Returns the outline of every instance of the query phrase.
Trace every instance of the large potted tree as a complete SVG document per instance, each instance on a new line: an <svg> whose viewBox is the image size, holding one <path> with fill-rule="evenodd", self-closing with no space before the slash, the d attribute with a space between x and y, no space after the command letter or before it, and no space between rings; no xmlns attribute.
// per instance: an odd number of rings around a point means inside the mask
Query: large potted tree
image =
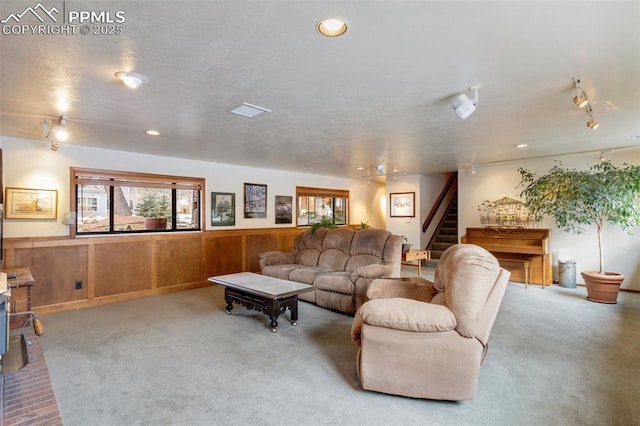
<svg viewBox="0 0 640 426"><path fill-rule="evenodd" d="M587 300L605 303L617 303L617 295L624 276L614 272L607 272L604 266L603 243L603 231L605 222L617 226L631 234L634 227L640 226L640 166L625 164L618 167L608 161L603 161L584 170L569 169L560 162L543 175L539 176L527 169L519 168L523 190L519 195L525 199L525 204L536 221L540 221L546 215L553 216L558 227L564 231L579 234L585 232L585 226L596 226L599 254L599 271L585 271L581 273L587 289Z"/></svg>

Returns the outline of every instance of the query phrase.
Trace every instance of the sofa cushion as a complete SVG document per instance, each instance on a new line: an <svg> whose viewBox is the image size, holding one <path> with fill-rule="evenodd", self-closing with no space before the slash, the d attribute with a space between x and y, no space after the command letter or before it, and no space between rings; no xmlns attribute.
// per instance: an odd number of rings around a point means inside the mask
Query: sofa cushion
<svg viewBox="0 0 640 426"><path fill-rule="evenodd" d="M295 269L304 268L304 265L296 264L282 264L280 265L275 265L265 266L262 270L262 274L265 275L285 280L289 279L290 272Z"/></svg>
<svg viewBox="0 0 640 426"><path fill-rule="evenodd" d="M346 265L349 258L350 247L355 231L351 229L338 229L326 234L322 244L322 251L319 257L317 266L332 269L338 271L344 271Z"/></svg>
<svg viewBox="0 0 640 426"><path fill-rule="evenodd" d="M294 257L296 263L307 266L317 266L321 251L322 251L322 243L328 231L326 228L321 228L314 232L303 232L296 237L292 250Z"/></svg>
<svg viewBox="0 0 640 426"><path fill-rule="evenodd" d="M351 272L358 268L371 264L378 264L382 263L382 258L387 240L391 234L388 232L381 232L377 229L366 229L356 232L353 238L350 249L350 257L344 270Z"/></svg>
<svg viewBox="0 0 640 426"><path fill-rule="evenodd" d="M355 285L351 280L349 272L335 272L318 276L313 282L313 285L318 289L345 294L353 295L355 290Z"/></svg>
<svg viewBox="0 0 640 426"><path fill-rule="evenodd" d="M332 272L332 269L313 267L305 267L292 270L289 275L289 280L307 284L312 285L317 276L324 274Z"/></svg>

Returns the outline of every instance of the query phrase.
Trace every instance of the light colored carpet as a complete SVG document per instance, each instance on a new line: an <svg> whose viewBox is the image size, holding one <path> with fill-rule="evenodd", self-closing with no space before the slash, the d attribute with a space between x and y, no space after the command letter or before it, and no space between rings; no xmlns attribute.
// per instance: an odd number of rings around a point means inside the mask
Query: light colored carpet
<svg viewBox="0 0 640 426"><path fill-rule="evenodd" d="M640 423L640 368L640 294L622 293L616 306L586 302L584 289L525 287L510 283L494 328L487 358L482 368L477 397L472 401L456 403L405 398L360 390L355 370L356 348L350 340L351 317L301 302L298 326L294 327L282 316L278 333L270 333L266 315L237 306L230 317L224 313L223 288L215 286L98 307L42 316L46 332L41 341L62 416L65 425L224 425L247 424L356 425L421 424L442 425L628 425Z"/></svg>

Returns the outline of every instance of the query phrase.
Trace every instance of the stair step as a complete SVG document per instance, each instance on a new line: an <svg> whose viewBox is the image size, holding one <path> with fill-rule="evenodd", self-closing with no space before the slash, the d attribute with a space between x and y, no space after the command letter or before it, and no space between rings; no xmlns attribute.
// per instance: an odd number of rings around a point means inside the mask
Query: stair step
<svg viewBox="0 0 640 426"><path fill-rule="evenodd" d="M439 259L443 253L443 251L435 250L431 250L431 261L435 261Z"/></svg>
<svg viewBox="0 0 640 426"><path fill-rule="evenodd" d="M456 244L458 243L458 239L457 235L437 235L435 239L435 241L439 243Z"/></svg>
<svg viewBox="0 0 640 426"><path fill-rule="evenodd" d="M435 251L443 251L455 244L437 242L433 242L431 247L432 253L435 249Z"/></svg>
<svg viewBox="0 0 640 426"><path fill-rule="evenodd" d="M457 220L452 221L448 220L445 220L443 223L443 227L448 228L456 228L457 230Z"/></svg>
<svg viewBox="0 0 640 426"><path fill-rule="evenodd" d="M441 235L456 235L457 237L458 231L457 233L457 228L441 228L438 234Z"/></svg>

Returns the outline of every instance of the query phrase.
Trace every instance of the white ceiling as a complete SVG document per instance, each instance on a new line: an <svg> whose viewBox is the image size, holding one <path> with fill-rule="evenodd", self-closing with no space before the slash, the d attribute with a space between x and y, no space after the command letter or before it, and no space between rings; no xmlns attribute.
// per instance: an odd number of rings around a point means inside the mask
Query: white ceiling
<svg viewBox="0 0 640 426"><path fill-rule="evenodd" d="M388 172L397 168L400 174L429 174L485 164L579 152L628 149L640 143L640 1L521 1L517 2L455 1L370 2L270 1L42 1L43 6L59 8L59 21L71 11L120 12L126 16L119 35L81 35L79 23L73 35L0 34L1 135L44 140L40 121L68 113L70 140L66 143L242 165L356 178L375 173L375 164L384 161ZM481 84L477 111L464 121L450 107L454 98L474 84ZM595 132L587 128L588 113L573 106L573 77L581 77L600 126ZM315 31L316 22L325 17L342 17L350 24L346 34L338 38L325 38ZM113 77L118 70L133 70L149 78L149 83L133 91ZM225 112L244 101L273 110L251 120ZM1 1L0 20L37 5L39 1ZM19 25L39 23L30 13L21 16ZM160 137L146 136L145 129L159 129ZM514 149L519 143L529 144L527 149ZM61 101L67 104L63 112L57 108Z"/></svg>

